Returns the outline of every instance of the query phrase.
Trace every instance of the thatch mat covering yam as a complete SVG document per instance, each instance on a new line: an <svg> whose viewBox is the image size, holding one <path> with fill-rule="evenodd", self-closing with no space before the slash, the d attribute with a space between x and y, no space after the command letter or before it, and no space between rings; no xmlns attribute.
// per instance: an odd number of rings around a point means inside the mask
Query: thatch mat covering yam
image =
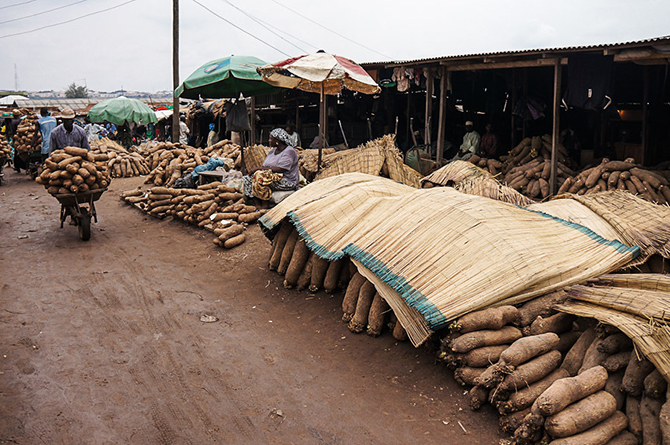
<svg viewBox="0 0 670 445"><path fill-rule="evenodd" d="M320 180L295 193L258 221L267 232L288 216L312 252L326 259L333 260L348 255L368 269L398 293L406 304L420 313L430 328L435 331L461 315L496 304L518 303L617 269L639 255L639 248L604 239L585 227L506 203L460 193L450 188L413 189L382 178L356 173Z"/></svg>
<svg viewBox="0 0 670 445"><path fill-rule="evenodd" d="M565 199L576 200L597 214L611 225L619 234L618 239L627 246L640 246L640 258L628 265L630 267L643 263L654 253L670 259L670 207L651 203L624 191L611 191L581 196L577 195L560 195L554 200Z"/></svg>

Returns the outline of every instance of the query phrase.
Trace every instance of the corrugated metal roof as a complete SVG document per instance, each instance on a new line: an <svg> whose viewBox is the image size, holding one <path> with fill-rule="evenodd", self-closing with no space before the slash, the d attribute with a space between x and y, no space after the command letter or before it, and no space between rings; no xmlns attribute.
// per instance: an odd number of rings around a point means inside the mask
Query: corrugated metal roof
<svg viewBox="0 0 670 445"><path fill-rule="evenodd" d="M22 99L17 99L16 103L18 107L36 109L43 107L57 107L61 110L64 108L70 108L76 111L87 108L110 98L52 98L28 99L24 98ZM160 104L173 103L170 101L159 100L146 98L139 98L137 99L151 106L152 105L156 106Z"/></svg>
<svg viewBox="0 0 670 445"><path fill-rule="evenodd" d="M545 53L572 52L613 48L623 48L641 46L648 46L651 44L666 43L670 43L670 35L641 40L624 42L562 47L517 50L511 51L501 51L485 53L476 53L407 60L368 62L359 64L364 67L393 64L398 65L425 64L437 62L444 60L453 60L475 58L503 56L528 55Z"/></svg>

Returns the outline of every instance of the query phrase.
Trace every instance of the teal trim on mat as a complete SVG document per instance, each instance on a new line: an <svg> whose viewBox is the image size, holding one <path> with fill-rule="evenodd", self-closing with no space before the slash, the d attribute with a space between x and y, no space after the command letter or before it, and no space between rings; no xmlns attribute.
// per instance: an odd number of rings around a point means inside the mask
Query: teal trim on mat
<svg viewBox="0 0 670 445"><path fill-rule="evenodd" d="M383 262L354 244L349 244L342 250L352 258L358 261L371 271L385 283L394 289L409 306L414 308L419 311L429 325L431 329L436 330L447 325L447 320L443 314L419 291L412 287L405 278L392 272L388 268Z"/></svg>
<svg viewBox="0 0 670 445"><path fill-rule="evenodd" d="M295 212L292 211L287 214L290 220L298 232L299 235L305 242L310 251L311 251L321 258L331 261L335 261L344 257L344 252L333 252L314 241L302 224L298 216Z"/></svg>
<svg viewBox="0 0 670 445"><path fill-rule="evenodd" d="M640 255L640 246L635 246L631 247L624 244L617 240L608 240L594 232L590 229L579 224L565 220L543 212L536 210L525 208L517 205L517 207L530 212L535 213L560 223L568 227L578 230L600 244L614 248L619 253L623 254L628 253L632 253L633 255L631 259L634 259Z"/></svg>

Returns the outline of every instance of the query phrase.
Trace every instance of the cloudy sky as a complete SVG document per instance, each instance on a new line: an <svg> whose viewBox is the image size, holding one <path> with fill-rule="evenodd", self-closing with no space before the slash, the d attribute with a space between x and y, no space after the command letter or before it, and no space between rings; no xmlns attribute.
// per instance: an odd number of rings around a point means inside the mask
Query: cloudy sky
<svg viewBox="0 0 670 445"><path fill-rule="evenodd" d="M180 0L180 81L207 61L232 54L254 55L270 63L320 49L362 62L411 59L448 55L523 49L619 42L670 35L670 1L666 0L507 0L434 0L412 1L344 0L327 2L318 0ZM26 90L61 90L73 82L93 90L110 91L119 89L153 91L172 89L172 0L0 0L0 90L14 90L16 66L20 88Z"/></svg>

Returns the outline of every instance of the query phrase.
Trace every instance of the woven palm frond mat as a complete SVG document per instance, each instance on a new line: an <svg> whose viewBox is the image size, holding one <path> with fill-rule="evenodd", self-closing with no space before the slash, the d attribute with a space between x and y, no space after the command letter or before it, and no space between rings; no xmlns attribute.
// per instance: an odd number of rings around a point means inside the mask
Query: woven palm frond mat
<svg viewBox="0 0 670 445"><path fill-rule="evenodd" d="M670 260L670 207L651 203L627 192L621 191L610 191L588 195L560 195L554 200L567 199L576 200L597 214L614 228L619 235L617 239L629 246L640 246L641 254L637 261L630 263L628 268L645 262L652 255L657 254Z"/></svg>
<svg viewBox="0 0 670 445"><path fill-rule="evenodd" d="M268 234L285 217L289 218L312 252L327 260L335 260L347 255L366 268L397 293L404 304L421 315L428 329L437 330L461 315L495 304L519 303L540 295L616 270L639 254L639 249L603 238L585 227L538 212L481 197L464 194L450 188L414 189L383 178L358 173L341 175L317 181L292 195L258 221ZM423 330L420 326L405 326L408 332Z"/></svg>
<svg viewBox="0 0 670 445"><path fill-rule="evenodd" d="M266 146L258 145L247 147L244 148L244 158L246 171L249 172L261 167L263 164L271 148Z"/></svg>
<svg viewBox="0 0 670 445"><path fill-rule="evenodd" d="M441 186L452 186L463 193L485 197L496 200L518 205L525 206L532 204L534 201L515 190L503 184L493 177L490 173L467 161L453 161L420 180L423 187L426 183Z"/></svg>

